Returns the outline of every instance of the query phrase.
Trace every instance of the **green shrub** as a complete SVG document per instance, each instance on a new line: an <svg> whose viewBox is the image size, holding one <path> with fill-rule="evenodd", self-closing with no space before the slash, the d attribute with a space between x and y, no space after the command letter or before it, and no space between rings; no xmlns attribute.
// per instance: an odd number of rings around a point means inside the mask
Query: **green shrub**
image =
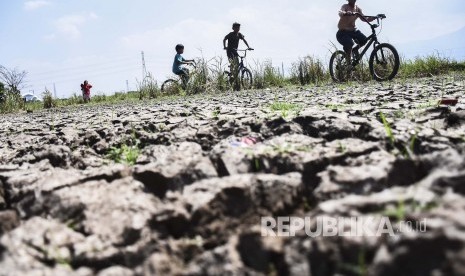
<svg viewBox="0 0 465 276"><path fill-rule="evenodd" d="M43 93L42 95L43 97L43 107L47 109L51 108L56 107L56 103L54 99L53 98L52 93L46 89Z"/></svg>

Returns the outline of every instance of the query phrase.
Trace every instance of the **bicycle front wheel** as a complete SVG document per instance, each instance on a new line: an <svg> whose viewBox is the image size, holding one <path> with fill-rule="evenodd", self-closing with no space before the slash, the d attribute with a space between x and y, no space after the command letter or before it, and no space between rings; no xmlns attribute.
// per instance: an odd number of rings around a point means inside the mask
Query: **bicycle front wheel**
<svg viewBox="0 0 465 276"><path fill-rule="evenodd" d="M252 74L250 70L246 68L243 68L241 72L241 80L242 88L246 90L248 90L252 88L253 84Z"/></svg>
<svg viewBox="0 0 465 276"><path fill-rule="evenodd" d="M161 87L161 92L165 94L176 94L179 90L179 85L177 80L171 79L169 79L164 82L163 83Z"/></svg>
<svg viewBox="0 0 465 276"><path fill-rule="evenodd" d="M386 43L382 43L375 47L375 48L371 54L369 61L370 72L374 79L378 81L383 81L392 80L396 76L400 66L400 60L399 55L395 47L391 45Z"/></svg>
<svg viewBox="0 0 465 276"><path fill-rule="evenodd" d="M332 78L334 82L344 82L348 81L349 76L346 58L346 53L340 50L333 53L330 59L329 69L331 77Z"/></svg>

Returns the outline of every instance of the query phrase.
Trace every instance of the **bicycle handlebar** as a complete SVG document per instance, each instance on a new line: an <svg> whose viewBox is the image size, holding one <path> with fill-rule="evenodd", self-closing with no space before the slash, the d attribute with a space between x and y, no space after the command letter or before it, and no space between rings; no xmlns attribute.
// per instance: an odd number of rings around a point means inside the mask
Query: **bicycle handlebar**
<svg viewBox="0 0 465 276"><path fill-rule="evenodd" d="M373 29L379 27L380 21L381 20L386 19L386 15L384 14L379 14L375 16L366 16L361 14L357 12L355 12L352 14L359 16L364 19L366 23L372 27ZM372 24L367 20L370 18L375 18L377 20L377 24Z"/></svg>
<svg viewBox="0 0 465 276"><path fill-rule="evenodd" d="M196 62L195 61L192 63L185 64L185 65L190 66L194 67L192 68L197 68Z"/></svg>
<svg viewBox="0 0 465 276"><path fill-rule="evenodd" d="M244 55L243 56L239 55L239 57L244 58L246 57L247 53L247 51L252 51L255 49L251 48L246 48L248 49L231 49L234 50L237 52L244 52ZM227 50L229 49L224 49Z"/></svg>

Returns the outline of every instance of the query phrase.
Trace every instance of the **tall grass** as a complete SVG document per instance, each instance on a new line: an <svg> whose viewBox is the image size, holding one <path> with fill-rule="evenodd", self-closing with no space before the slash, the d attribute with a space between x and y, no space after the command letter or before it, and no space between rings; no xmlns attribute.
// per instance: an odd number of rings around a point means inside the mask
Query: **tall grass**
<svg viewBox="0 0 465 276"><path fill-rule="evenodd" d="M43 93L42 95L43 97L43 106L45 109L49 109L54 107L56 106L56 102L55 99L53 99L52 93L46 89Z"/></svg>
<svg viewBox="0 0 465 276"><path fill-rule="evenodd" d="M289 82L284 76L284 74L280 71L279 67L274 67L271 60L267 60L263 62L255 61L255 65L252 70L253 78L253 88L260 89L272 87L280 87L285 85Z"/></svg>
<svg viewBox="0 0 465 276"><path fill-rule="evenodd" d="M228 60L224 61L225 60L221 57L215 57L215 58L211 60L210 70L211 74L212 85L212 89L218 91L226 91L230 89L229 76L225 73L225 69L229 63L229 61Z"/></svg>
<svg viewBox="0 0 465 276"><path fill-rule="evenodd" d="M19 93L8 93L8 92L4 95L2 103L0 105L0 112L3 113L8 113L15 112L21 110L25 108L25 104L24 101Z"/></svg>
<svg viewBox="0 0 465 276"><path fill-rule="evenodd" d="M150 98L148 99L156 98L159 94L160 96L160 90L157 83L151 72L147 75L142 82L136 81L138 82L139 98L141 100L145 98ZM120 94L116 95L118 93L114 93L116 97L120 96ZM120 93L123 94L125 93Z"/></svg>
<svg viewBox="0 0 465 276"><path fill-rule="evenodd" d="M407 78L425 77L438 75L447 73L453 71L465 71L465 62L459 62L450 58L444 57L438 54L433 54L423 57L417 57L412 60L402 60L400 69L399 74L400 77Z"/></svg>
<svg viewBox="0 0 465 276"><path fill-rule="evenodd" d="M290 79L292 83L297 84L303 85L314 84L318 85L322 82L329 80L329 74L323 62L319 59L311 56L307 56L298 60L298 61L292 64L291 70L291 74Z"/></svg>
<svg viewBox="0 0 465 276"><path fill-rule="evenodd" d="M190 94L196 94L213 90L214 86L212 82L213 78L211 76L211 72L209 68L208 61L202 57L196 61L196 66L191 72L189 81L186 88L186 92Z"/></svg>

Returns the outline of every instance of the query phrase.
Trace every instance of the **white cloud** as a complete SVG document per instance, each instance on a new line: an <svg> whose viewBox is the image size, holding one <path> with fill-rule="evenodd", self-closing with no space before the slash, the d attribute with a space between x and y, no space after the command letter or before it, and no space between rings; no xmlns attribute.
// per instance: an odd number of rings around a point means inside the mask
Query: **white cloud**
<svg viewBox="0 0 465 276"><path fill-rule="evenodd" d="M35 0L33 1L26 1L24 4L24 9L28 11L36 10L37 9L47 6L51 4L49 1L41 0Z"/></svg>
<svg viewBox="0 0 465 276"><path fill-rule="evenodd" d="M81 37L81 27L90 21L99 18L96 14L92 12L89 13L77 14L65 16L58 19L53 23L58 33L68 39L73 40L77 39ZM57 35L51 34L46 37L50 38L51 37L53 38Z"/></svg>

